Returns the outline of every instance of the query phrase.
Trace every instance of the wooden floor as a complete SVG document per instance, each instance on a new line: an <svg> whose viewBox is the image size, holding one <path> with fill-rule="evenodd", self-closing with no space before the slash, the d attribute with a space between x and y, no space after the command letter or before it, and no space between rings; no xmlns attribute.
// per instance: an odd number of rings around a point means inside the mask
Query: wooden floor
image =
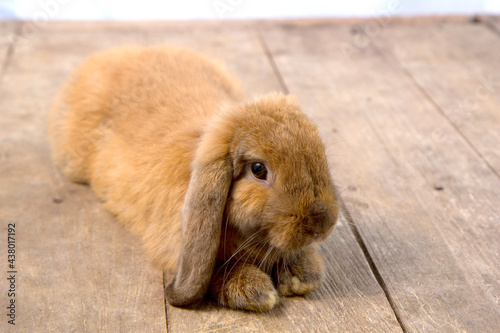
<svg viewBox="0 0 500 333"><path fill-rule="evenodd" d="M155 23L38 23L0 22L0 190L1 332L311 332L499 332L500 320L500 18L485 18L475 22L460 18L405 21L385 18L358 21L201 22ZM332 173L342 191L343 213L339 225L321 249L327 263L327 277L321 289L306 297L287 298L275 310L262 314L222 309L207 301L196 310L176 308L164 304L164 277L146 259L138 239L125 230L102 207L88 187L68 183L52 165L46 133L46 117L53 98L72 68L93 52L120 45L168 43L182 45L224 60L239 77L252 97L275 89L296 94L307 112L317 123L327 146ZM15 223L16 255L16 326L7 324L8 289L7 224Z"/></svg>

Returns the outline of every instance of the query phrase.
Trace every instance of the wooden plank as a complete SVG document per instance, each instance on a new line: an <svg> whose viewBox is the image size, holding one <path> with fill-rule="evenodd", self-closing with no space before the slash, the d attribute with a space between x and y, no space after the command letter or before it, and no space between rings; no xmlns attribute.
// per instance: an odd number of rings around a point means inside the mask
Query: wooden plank
<svg viewBox="0 0 500 333"><path fill-rule="evenodd" d="M500 324L498 297L500 238L498 224L499 218L500 180L419 89L392 57L369 44L362 47L349 27L342 28L320 27L307 29L290 27L265 32L264 37L289 90L297 94L320 125L322 133L336 143L329 148L334 159L336 179L356 190L346 191L342 195L371 257L384 282L401 321L406 331L473 332L495 332ZM439 144L427 141L436 127L448 140ZM391 41L395 46L407 37L403 34Z"/></svg>
<svg viewBox="0 0 500 333"><path fill-rule="evenodd" d="M219 308L207 301L196 311L167 306L169 332L175 332L292 332L315 331L319 332L338 331L362 331L383 332L402 331L382 290L375 279L354 236L344 218L322 249L328 265L326 282L320 290L305 298L288 298L277 308L268 313L258 314ZM238 75L250 96L255 96L274 90L282 90L278 80L266 57L266 52L255 29L243 26L239 28L222 26L211 29L204 27L197 29L192 27L146 34L144 38L149 43L155 44L166 40L172 43L192 48L224 60L229 68Z"/></svg>
<svg viewBox="0 0 500 333"><path fill-rule="evenodd" d="M424 92L443 113L451 124L458 129L491 170L500 178L500 92L500 36L483 25L472 24L468 25L447 24L437 29L426 26L410 30L404 29L389 29L377 44L392 53ZM472 230L468 232L476 235L466 235L467 243L467 260L481 268L472 268L471 280L480 285L498 302L500 295L500 269L498 265L500 258L497 232L492 235L481 231L488 225L481 219L473 219L469 217ZM461 197L453 204L461 208L464 203L470 207L469 212L484 213L483 207L473 203L478 199L469 189L469 194ZM440 126L435 126L429 138L422 141L432 141L440 145L447 142L449 138L441 133ZM487 191L489 187L480 177L473 187L477 192ZM496 214L488 217L498 224L500 217L496 208ZM424 45L420 42L423 38L428 42Z"/></svg>
<svg viewBox="0 0 500 333"><path fill-rule="evenodd" d="M366 18L360 17L346 17L344 18L305 18L265 19L233 20L229 19L221 21L217 20L162 21L102 21L97 24L93 21L82 21L77 24L70 23L66 21L55 21L48 24L35 24L35 29L32 28L33 24L26 23L21 31L26 35L30 35L33 30L37 32L75 33L85 32L100 31L104 30L108 32L123 32L127 33L134 32L152 33L157 32L169 33L170 29L187 31L191 28L197 29L201 28L210 30L222 28L228 30L245 28L250 30L254 27L265 28L271 28L277 25L285 26L304 27L327 26L366 25L378 20L377 17ZM464 15L432 15L428 16L391 16L390 21L392 25L418 25L444 23L466 23L471 21L471 17ZM381 16L388 14L393 4L389 4L386 12L380 11Z"/></svg>
<svg viewBox="0 0 500 333"><path fill-rule="evenodd" d="M121 227L108 212L104 211L88 187L67 183L52 166L46 133L46 120L51 102L70 70L90 51L122 43L134 35L118 36L104 32L98 35L93 34L79 35L75 44L75 36L40 33L17 47L4 77L4 84L0 92L0 210L1 229L0 247L6 256L7 223L16 223L17 272L16 315L16 328L19 332L84 331L141 331L162 332L166 331L166 318L163 294L163 276L148 263L139 240ZM0 331L13 331L3 315ZM6 279L6 257L2 258L2 281ZM10 299L2 291L1 303L4 307Z"/></svg>
<svg viewBox="0 0 500 333"><path fill-rule="evenodd" d="M498 110L500 103L500 35L480 24L447 24L438 27L432 26L424 26L414 29L400 28L387 30L377 44L390 51L438 107L449 120L467 139L500 177L500 114ZM435 140L437 145L447 140L436 127L429 140Z"/></svg>

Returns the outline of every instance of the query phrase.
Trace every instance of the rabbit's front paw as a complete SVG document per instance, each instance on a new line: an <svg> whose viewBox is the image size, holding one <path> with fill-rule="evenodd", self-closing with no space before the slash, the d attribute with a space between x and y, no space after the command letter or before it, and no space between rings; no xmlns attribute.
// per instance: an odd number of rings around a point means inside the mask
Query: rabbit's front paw
<svg viewBox="0 0 500 333"><path fill-rule="evenodd" d="M279 301L279 296L273 284L271 277L254 265L246 264L237 265L228 272L224 272L224 269L213 278L210 289L210 293L214 296L218 303L231 308L238 309L242 309L261 312L272 309Z"/></svg>
<svg viewBox="0 0 500 333"><path fill-rule="evenodd" d="M295 258L291 261L282 263L277 266L274 272L274 276L279 294L283 296L302 295L306 295L319 287L322 281L324 272L324 266L321 256L313 249L308 249Z"/></svg>

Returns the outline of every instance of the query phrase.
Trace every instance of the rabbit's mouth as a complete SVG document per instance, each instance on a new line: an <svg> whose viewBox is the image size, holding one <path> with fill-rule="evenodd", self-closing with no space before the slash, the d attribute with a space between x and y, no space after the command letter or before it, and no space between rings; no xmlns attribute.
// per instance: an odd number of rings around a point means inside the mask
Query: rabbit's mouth
<svg viewBox="0 0 500 333"><path fill-rule="evenodd" d="M283 253L283 256L285 256L302 251L305 248L315 243L320 242L326 239L327 235L322 235L315 233L306 232L302 233L285 234L283 233L272 238L270 242L275 249Z"/></svg>
<svg viewBox="0 0 500 333"><path fill-rule="evenodd" d="M324 241L331 233L337 220L337 216L324 201L315 201L310 206L306 214L291 214L281 213L276 216L274 223L269 223L268 237L270 244L276 248L286 252L297 252L314 243Z"/></svg>

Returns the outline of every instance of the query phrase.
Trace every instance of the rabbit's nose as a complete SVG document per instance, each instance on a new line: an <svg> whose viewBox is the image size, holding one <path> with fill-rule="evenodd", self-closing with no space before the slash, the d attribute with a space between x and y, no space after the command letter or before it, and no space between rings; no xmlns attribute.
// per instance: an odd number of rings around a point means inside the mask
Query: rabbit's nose
<svg viewBox="0 0 500 333"><path fill-rule="evenodd" d="M332 226L335 222L334 216L331 212L330 208L327 203L323 201L317 200L312 203L309 208L309 214L310 228L315 238L321 238Z"/></svg>

